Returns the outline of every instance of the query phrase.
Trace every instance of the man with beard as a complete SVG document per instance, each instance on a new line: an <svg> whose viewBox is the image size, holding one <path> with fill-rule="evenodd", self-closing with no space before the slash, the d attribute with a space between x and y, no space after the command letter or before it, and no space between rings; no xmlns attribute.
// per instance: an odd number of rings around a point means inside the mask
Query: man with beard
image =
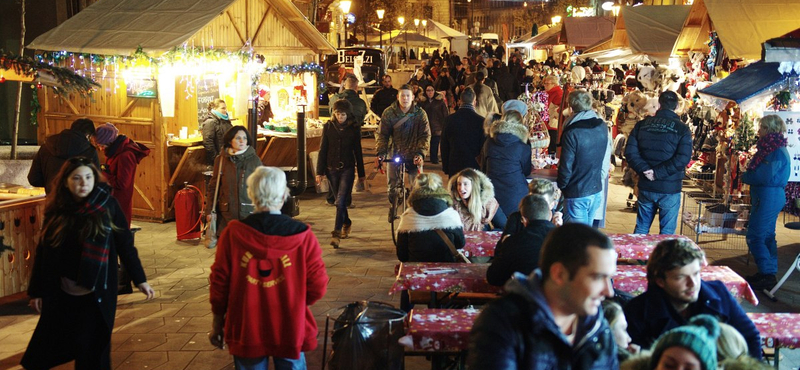
<svg viewBox="0 0 800 370"><path fill-rule="evenodd" d="M687 240L671 239L659 243L648 260L647 269L648 288L646 292L630 301L623 309L628 323L628 331L633 343L648 349L660 335L671 329L687 324L690 318L700 314L709 314L737 329L746 340L750 356L757 359L762 358L759 333L755 326L722 282L718 281L704 281L700 280L701 262L705 260L703 251L694 247Z"/></svg>

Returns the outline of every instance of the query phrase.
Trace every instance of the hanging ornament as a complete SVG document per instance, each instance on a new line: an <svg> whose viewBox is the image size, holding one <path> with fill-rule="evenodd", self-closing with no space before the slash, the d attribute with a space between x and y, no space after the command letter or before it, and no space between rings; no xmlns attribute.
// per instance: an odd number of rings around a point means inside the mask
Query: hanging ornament
<svg viewBox="0 0 800 370"><path fill-rule="evenodd" d="M41 89L43 85L41 84L43 83L39 82L36 84L37 89Z"/></svg>
<svg viewBox="0 0 800 370"><path fill-rule="evenodd" d="M6 78L4 76L0 76L0 83L2 83L6 82Z"/></svg>

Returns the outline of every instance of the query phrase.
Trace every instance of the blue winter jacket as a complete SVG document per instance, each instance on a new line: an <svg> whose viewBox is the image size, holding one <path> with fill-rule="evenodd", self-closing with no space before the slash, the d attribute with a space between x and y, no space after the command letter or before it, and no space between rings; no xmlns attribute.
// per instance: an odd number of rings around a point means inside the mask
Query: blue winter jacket
<svg viewBox="0 0 800 370"><path fill-rule="evenodd" d="M594 316L579 317L574 345L568 341L554 321L553 315L542 292L541 272L537 269L528 277L517 272L504 286L507 295L488 304L475 321L470 336L468 369L513 369L536 370L554 369L569 370L613 370L619 368L616 346L611 332L601 310Z"/></svg>
<svg viewBox="0 0 800 370"><path fill-rule="evenodd" d="M650 169L654 170L655 182L642 178L638 183L639 190L665 194L679 193L685 173L685 168L691 159L692 151L691 131L680 119L676 113L669 110L663 109L657 111L655 117L649 117L637 123L628 138L625 153L625 157L629 166L639 174Z"/></svg>
<svg viewBox="0 0 800 370"><path fill-rule="evenodd" d="M525 125L504 121L498 121L490 128L490 137L485 142L483 151L485 156L481 167L496 189L495 198L498 202L505 215L518 211L519 202L528 194L528 184L526 178L531 172L532 168L531 157L531 148L528 142L528 130Z"/></svg>
<svg viewBox="0 0 800 370"><path fill-rule="evenodd" d="M608 129L604 120L596 118L577 121L570 124L564 130L561 137L561 156L558 168L557 185L563 192L565 198L580 198L599 193L603 188L601 174L603 163L609 161L605 156L608 140Z"/></svg>
<svg viewBox="0 0 800 370"><path fill-rule="evenodd" d="M767 155L764 159L755 169L744 172L742 176L742 182L750 185L751 204L755 207L750 212L756 212L760 209L768 205L772 208L783 207L786 201L785 196L785 188L788 182L790 175L790 157L786 147L782 147Z"/></svg>
<svg viewBox="0 0 800 370"><path fill-rule="evenodd" d="M666 331L689 323L673 307L669 300L665 291L655 284L650 283L646 292L633 299L623 308L628 324L628 331L633 343L640 345L643 349L650 348L655 340ZM760 360L762 356L760 341L760 334L755 326L723 283L719 281L701 281L701 286L697 302L689 305L690 317L700 314L709 314L730 325L737 329L746 340L750 356Z"/></svg>

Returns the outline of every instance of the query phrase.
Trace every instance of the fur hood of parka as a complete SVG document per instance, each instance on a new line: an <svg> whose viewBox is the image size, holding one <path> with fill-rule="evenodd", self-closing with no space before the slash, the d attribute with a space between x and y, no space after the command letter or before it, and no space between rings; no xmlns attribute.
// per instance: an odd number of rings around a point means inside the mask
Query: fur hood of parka
<svg viewBox="0 0 800 370"><path fill-rule="evenodd" d="M518 138L522 143L527 143L529 139L529 131L527 127L523 124L519 124L504 120L501 120L494 123L490 128L490 137L495 140L499 134L510 134Z"/></svg>
<svg viewBox="0 0 800 370"><path fill-rule="evenodd" d="M489 178L485 174L477 170L473 170L478 177L477 183L472 183L473 189L477 186L480 190L479 195L483 205L495 197L495 193L494 186ZM460 194L458 194L458 176L455 175L450 178L448 185L449 192L452 199L460 199Z"/></svg>
<svg viewBox="0 0 800 370"><path fill-rule="evenodd" d="M452 198L445 188L441 187L434 189L426 187L421 187L412 190L408 200L408 205L413 208L419 213L423 215L431 215L440 213L443 209L438 209L441 207L436 203L441 203L445 209L452 206L453 200Z"/></svg>
<svg viewBox="0 0 800 370"><path fill-rule="evenodd" d="M444 93L437 91L436 91L433 98L435 100L441 101L445 99ZM424 91L419 94L418 94L417 98L418 102L426 102L428 99Z"/></svg>

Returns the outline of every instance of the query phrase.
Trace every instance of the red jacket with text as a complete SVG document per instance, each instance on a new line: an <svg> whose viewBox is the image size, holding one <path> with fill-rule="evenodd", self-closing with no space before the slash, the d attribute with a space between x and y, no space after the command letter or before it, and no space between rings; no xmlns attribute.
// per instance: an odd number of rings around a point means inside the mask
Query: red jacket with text
<svg viewBox="0 0 800 370"><path fill-rule="evenodd" d="M316 347L317 325L309 306L325 295L328 278L317 239L309 227L302 232L287 236L268 235L238 220L233 220L227 226L219 238L216 254L210 277L210 300L213 314L225 315L224 338L233 356L252 358L268 356L298 359L301 352L311 351Z"/></svg>

